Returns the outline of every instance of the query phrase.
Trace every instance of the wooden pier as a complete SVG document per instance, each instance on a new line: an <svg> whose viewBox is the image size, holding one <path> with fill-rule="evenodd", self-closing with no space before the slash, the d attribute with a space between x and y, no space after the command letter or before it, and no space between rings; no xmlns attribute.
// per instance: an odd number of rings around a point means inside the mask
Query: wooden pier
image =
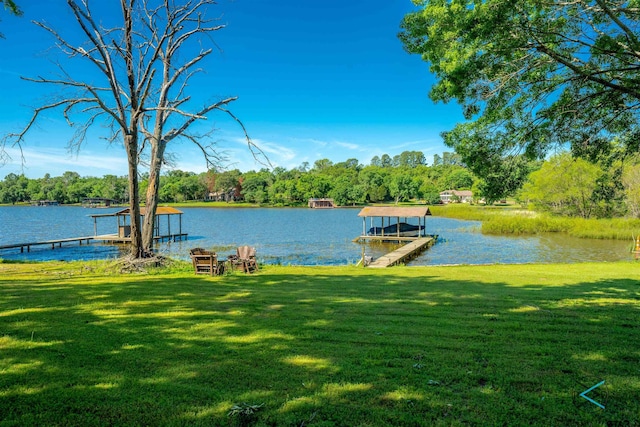
<svg viewBox="0 0 640 427"><path fill-rule="evenodd" d="M78 242L81 247L84 243L88 245L93 242L99 242L111 244L127 244L131 242L131 237L123 237L113 234L106 235L88 236L48 240L23 243L19 243L4 245L0 245L0 250L20 249L20 253L31 252L31 248L37 246L51 246L51 249L61 248L64 243L71 243ZM188 235L185 233L180 233L176 234L154 236L154 242L172 241L175 242L179 240L187 239Z"/></svg>
<svg viewBox="0 0 640 427"><path fill-rule="evenodd" d="M383 268L395 265L409 261L434 244L437 237L423 237L412 241L403 246L398 249L376 259L367 266L370 268Z"/></svg>
<svg viewBox="0 0 640 427"><path fill-rule="evenodd" d="M61 239L57 239L35 242L21 243L5 245L0 246L0 250L13 249L19 248L21 253L27 252L31 252L31 247L36 246L41 246L50 245L53 250L56 246L61 248L63 243L69 243L78 242L81 246L85 241L88 245L91 240L95 240L95 236L88 236L86 237L78 237Z"/></svg>

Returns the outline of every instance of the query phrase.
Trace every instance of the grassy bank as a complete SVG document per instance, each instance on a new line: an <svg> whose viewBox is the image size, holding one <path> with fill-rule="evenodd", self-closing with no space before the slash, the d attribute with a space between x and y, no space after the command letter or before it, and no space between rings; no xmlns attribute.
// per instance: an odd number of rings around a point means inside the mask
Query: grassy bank
<svg viewBox="0 0 640 427"><path fill-rule="evenodd" d="M573 237L599 239L631 240L634 236L640 235L640 220L623 218L607 219L592 219L557 217L525 210L518 207L510 206L487 207L483 206L473 206L462 204L457 205L435 206L430 209L434 215L458 219L482 221L482 232L488 234L509 234L520 235L550 232L558 232L565 233Z"/></svg>
<svg viewBox="0 0 640 427"><path fill-rule="evenodd" d="M187 266L162 273L121 275L98 263L0 264L0 425L98 426L103 425L411 426L502 425L563 426L640 425L640 329L638 325L640 298L638 265L632 262L605 264L393 268L375 271L350 267L267 267L255 275L234 274L217 278L194 276ZM605 379L606 383L589 395L607 407L604 411L579 396L583 390Z"/></svg>

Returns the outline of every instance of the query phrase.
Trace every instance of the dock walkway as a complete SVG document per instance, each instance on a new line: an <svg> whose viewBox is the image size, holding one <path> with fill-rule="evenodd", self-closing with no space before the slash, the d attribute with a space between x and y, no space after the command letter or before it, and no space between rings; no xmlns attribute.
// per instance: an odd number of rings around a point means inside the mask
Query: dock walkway
<svg viewBox="0 0 640 427"><path fill-rule="evenodd" d="M63 243L73 243L77 242L82 246L84 242L88 245L93 242L99 242L115 244L123 244L131 242L131 238L128 237L124 238L117 235L110 234L108 235L103 235L76 237L23 243L19 243L4 245L0 245L0 250L20 249L20 253L31 252L31 248L37 246L51 246L51 249L60 248L62 247ZM177 234L170 234L158 236L154 236L154 241L158 242L183 240L188 238L187 233L179 233Z"/></svg>
<svg viewBox="0 0 640 427"><path fill-rule="evenodd" d="M410 260L415 257L435 243L435 237L424 237L412 241L398 249L376 259L367 266L370 268L383 268L399 264Z"/></svg>
<svg viewBox="0 0 640 427"><path fill-rule="evenodd" d="M51 249L55 249L56 245L61 248L63 243L78 242L81 246L85 240L88 245L92 239L93 241L96 236L87 236L85 237L78 237L61 239L57 239L35 242L21 243L5 245L0 245L0 250L13 249L19 248L22 254L25 250L30 253L31 247L36 246L47 245L51 245Z"/></svg>

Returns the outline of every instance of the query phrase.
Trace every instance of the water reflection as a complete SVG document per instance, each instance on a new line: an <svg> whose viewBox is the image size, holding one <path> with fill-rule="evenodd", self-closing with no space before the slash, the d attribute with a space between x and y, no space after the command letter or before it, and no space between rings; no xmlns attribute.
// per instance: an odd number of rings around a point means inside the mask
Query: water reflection
<svg viewBox="0 0 640 427"><path fill-rule="evenodd" d="M394 249L398 245L375 243L358 244L351 241L363 231L362 219L357 216L359 209L333 209L329 210L260 208L184 208L182 230L190 234L188 240L159 244L158 252L176 258L187 259L189 249L196 246L212 249L223 255L231 254L237 246L247 244L257 247L259 262L273 264L296 265L344 265L357 263L363 252L376 258ZM440 235L438 243L411 262L411 265L479 264L508 263L603 261L630 260L630 242L570 238L564 235L550 234L523 237L489 236L481 234L479 222L430 217L427 220L427 232ZM12 243L94 235L94 224L89 215L96 213L108 213L110 210L60 206L56 207L0 207L0 221L3 225L0 235L0 245ZM46 260L51 259L101 259L119 257L122 247L97 244L82 246L75 244L58 249L38 248L22 255L17 250L0 252L0 256L6 259ZM101 220L98 225L98 234L115 232L115 219L113 224Z"/></svg>

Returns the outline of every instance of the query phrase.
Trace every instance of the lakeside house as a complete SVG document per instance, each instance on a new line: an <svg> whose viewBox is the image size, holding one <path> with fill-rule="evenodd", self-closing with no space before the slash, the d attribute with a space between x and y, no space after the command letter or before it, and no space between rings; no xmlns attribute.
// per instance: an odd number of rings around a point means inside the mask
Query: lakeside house
<svg viewBox="0 0 640 427"><path fill-rule="evenodd" d="M209 192L205 198L205 201L221 201L228 202L239 201L243 200L240 185L235 187L231 187L224 191Z"/></svg>
<svg viewBox="0 0 640 427"><path fill-rule="evenodd" d="M114 199L94 197L89 197L82 200L82 206L89 208L107 208L113 205L117 205L122 203Z"/></svg>
<svg viewBox="0 0 640 427"><path fill-rule="evenodd" d="M440 193L440 199L444 204L451 203L471 203L473 199L473 192L468 190L447 190Z"/></svg>
<svg viewBox="0 0 640 427"><path fill-rule="evenodd" d="M310 208L323 209L327 209L334 208L335 206L334 200L330 198L310 198L308 201L308 207Z"/></svg>

